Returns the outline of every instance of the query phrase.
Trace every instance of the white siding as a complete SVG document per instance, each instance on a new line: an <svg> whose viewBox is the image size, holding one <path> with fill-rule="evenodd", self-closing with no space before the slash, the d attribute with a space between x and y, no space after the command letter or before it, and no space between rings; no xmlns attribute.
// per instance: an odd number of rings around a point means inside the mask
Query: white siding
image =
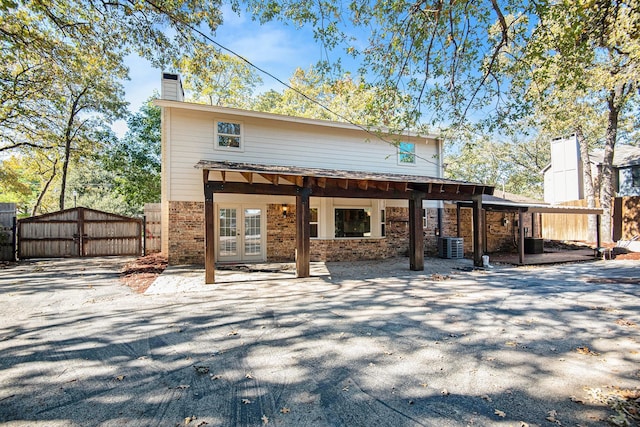
<svg viewBox="0 0 640 427"><path fill-rule="evenodd" d="M164 117L171 122L164 128L170 134L165 148L169 150L165 158L169 161L165 169L168 175L168 200L197 201L203 200L202 172L193 166L201 160L229 161L261 164L404 174L415 175L438 176L437 144L433 141L428 142L424 139L408 138L402 140L416 143L417 165L398 165L396 147L363 131L247 117L228 116L207 112L164 107L171 112ZM240 151L214 149L214 128L216 120L243 122L244 149Z"/></svg>
<svg viewBox="0 0 640 427"><path fill-rule="evenodd" d="M556 139L551 142L551 168L545 172L545 193L544 197L545 201L552 203L558 203L566 201L578 200L583 198L582 171L582 165L578 143L575 136L562 139Z"/></svg>

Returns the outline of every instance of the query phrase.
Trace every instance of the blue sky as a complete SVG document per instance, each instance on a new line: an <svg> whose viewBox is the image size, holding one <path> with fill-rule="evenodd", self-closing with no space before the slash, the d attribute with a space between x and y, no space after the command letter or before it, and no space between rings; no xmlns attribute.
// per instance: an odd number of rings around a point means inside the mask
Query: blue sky
<svg viewBox="0 0 640 427"><path fill-rule="evenodd" d="M286 83L297 67L306 69L320 60L326 59L326 54L313 39L313 34L311 28L300 28L276 22L261 25L248 17L235 15L228 6L223 7L224 22L211 37L217 42L239 54ZM149 62L136 56L130 56L127 62L130 70L130 80L124 83L126 97L131 112L136 112L145 100L151 96L154 91L160 91L161 70L152 67ZM259 73L263 81L263 90L282 90L283 88L279 83L267 76ZM118 122L113 127L117 134L122 135L126 129L124 122ZM329 60L336 60L338 53L333 53L337 56Z"/></svg>

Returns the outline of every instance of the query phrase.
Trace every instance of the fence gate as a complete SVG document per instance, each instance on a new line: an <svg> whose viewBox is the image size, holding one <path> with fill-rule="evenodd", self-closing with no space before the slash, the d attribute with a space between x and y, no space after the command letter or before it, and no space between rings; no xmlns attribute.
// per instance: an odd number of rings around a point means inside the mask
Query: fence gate
<svg viewBox="0 0 640 427"><path fill-rule="evenodd" d="M18 257L22 259L31 258L83 257L104 256L139 256L142 252L142 220L86 208L78 207L57 212L19 220L18 225Z"/></svg>
<svg viewBox="0 0 640 427"><path fill-rule="evenodd" d="M15 260L15 246L16 238L15 240L16 217L16 203L0 203L0 261L11 261Z"/></svg>

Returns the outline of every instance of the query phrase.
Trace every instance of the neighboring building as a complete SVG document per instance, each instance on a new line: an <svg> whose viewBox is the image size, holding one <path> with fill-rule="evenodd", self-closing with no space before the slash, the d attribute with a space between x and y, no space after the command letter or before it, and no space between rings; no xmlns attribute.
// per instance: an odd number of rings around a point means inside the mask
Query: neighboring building
<svg viewBox="0 0 640 427"><path fill-rule="evenodd" d="M583 163L580 154L578 139L574 136L556 139L551 142L551 163L543 170L544 176L544 202L555 204L584 199ZM617 145L614 150L613 169L614 183L617 197L634 196L640 196L640 148L627 145ZM603 150L595 150L590 154L589 162L596 187L603 159Z"/></svg>
<svg viewBox="0 0 640 427"><path fill-rule="evenodd" d="M304 221L308 221L310 233L310 256L311 260L336 260L377 259L406 254L411 247L434 251L441 226L442 200L466 200L480 202L482 194L491 194L494 187L442 179L442 141L435 135L418 135L410 132L392 135L367 130L351 124L295 117L183 102L183 94L179 76L163 73L162 98L156 102L162 109L162 247L171 264L202 263L214 255L217 262L272 261L289 261L308 250L296 244L305 238ZM419 246L415 241L410 228L423 235ZM308 211L308 220L295 212L298 208ZM414 219L419 212L423 212L418 224ZM474 252L476 261L483 254Z"/></svg>

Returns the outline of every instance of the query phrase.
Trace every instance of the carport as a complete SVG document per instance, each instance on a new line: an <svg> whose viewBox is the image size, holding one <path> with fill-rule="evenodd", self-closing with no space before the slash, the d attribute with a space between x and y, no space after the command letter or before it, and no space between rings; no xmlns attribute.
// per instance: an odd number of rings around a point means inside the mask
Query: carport
<svg viewBox="0 0 640 427"><path fill-rule="evenodd" d="M537 214L545 214L590 215L596 215L596 235L594 236L597 248L601 248L601 239L600 230L601 216L604 211L600 208L594 208L567 206L558 206L542 204L520 203L514 202L489 195L483 196L482 209L490 211L517 213L518 217L518 238L517 245L518 249L519 265L525 265L525 238L524 221L525 215L531 215L532 232L532 236L535 236L535 223L534 216ZM463 207L471 207L475 209L474 205L464 201L457 202L457 218L460 219L460 209ZM475 236L479 233L475 230L476 224L474 220L474 249L475 247ZM486 239L486 230L484 229L482 235Z"/></svg>
<svg viewBox="0 0 640 427"><path fill-rule="evenodd" d="M222 193L296 196L296 218L296 276L301 278L310 276L310 211L309 200L311 196L320 197L382 199L398 199L409 200L409 254L411 270L424 270L424 247L422 213L423 200L464 201L470 203L473 209L474 233L474 265L482 266L483 242L481 227L482 196L493 194L492 186L425 176L392 174L282 166L272 166L243 163L202 160L194 166L203 170L205 205L205 283L215 283L215 229L214 194Z"/></svg>

